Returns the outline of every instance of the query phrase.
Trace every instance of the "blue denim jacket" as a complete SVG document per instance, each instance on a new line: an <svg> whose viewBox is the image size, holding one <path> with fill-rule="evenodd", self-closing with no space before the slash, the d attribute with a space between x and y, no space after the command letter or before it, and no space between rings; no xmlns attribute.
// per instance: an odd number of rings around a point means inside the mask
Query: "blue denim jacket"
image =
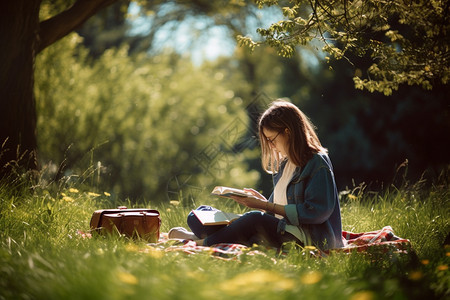
<svg viewBox="0 0 450 300"><path fill-rule="evenodd" d="M279 222L278 230L280 233L285 231L286 224L297 226L309 236L313 245L320 249L325 250L343 247L342 236L342 228L338 193L334 178L332 164L327 154L323 153L316 153L303 169L297 167L287 188L287 199L288 203L285 207L286 217ZM283 162L278 173L274 175L274 185L276 185L282 174L285 166ZM273 192L268 200L273 203Z"/></svg>

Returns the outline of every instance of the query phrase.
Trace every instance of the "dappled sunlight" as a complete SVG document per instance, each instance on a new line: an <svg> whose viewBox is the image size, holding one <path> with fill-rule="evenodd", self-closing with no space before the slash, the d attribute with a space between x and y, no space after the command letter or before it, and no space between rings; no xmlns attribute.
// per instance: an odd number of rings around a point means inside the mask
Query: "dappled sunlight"
<svg viewBox="0 0 450 300"><path fill-rule="evenodd" d="M295 281L276 272L267 270L257 270L246 273L242 273L230 279L223 282L218 286L220 290L230 295L239 295L253 293L265 293L269 291L279 292L293 289L295 286Z"/></svg>

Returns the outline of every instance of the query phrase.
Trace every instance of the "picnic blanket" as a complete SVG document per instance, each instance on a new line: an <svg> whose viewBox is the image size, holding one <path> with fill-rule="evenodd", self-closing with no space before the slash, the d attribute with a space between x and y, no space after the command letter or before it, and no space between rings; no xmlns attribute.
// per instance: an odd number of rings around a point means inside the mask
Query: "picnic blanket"
<svg viewBox="0 0 450 300"><path fill-rule="evenodd" d="M410 241L407 239L401 238L395 235L393 230L390 226L386 226L382 228L382 229L370 232L356 233L345 231L342 232L342 236L344 243L344 247L339 249L335 249L331 251L339 251L350 252L355 250L359 252L365 252L370 249L374 249L381 250L384 252L391 250L406 251L410 250Z"/></svg>
<svg viewBox="0 0 450 300"><path fill-rule="evenodd" d="M161 233L160 239L157 243L151 244L147 244L151 247L168 252L183 252L187 254L208 253L217 258L226 259L235 259L245 252L250 252L250 247L240 244L228 243L224 243L216 244L212 246L202 246L198 245L195 241L190 240L174 239L169 239L166 233ZM253 250L250 254L264 254L257 250Z"/></svg>
<svg viewBox="0 0 450 300"><path fill-rule="evenodd" d="M385 226L382 229L368 232L356 233L345 231L341 232L345 247L332 250L322 254L328 254L332 252L350 252L354 251L361 252L367 252L370 250L385 252L390 251L407 252L410 248L410 241L396 236L390 226ZM168 239L167 233L162 233L158 243L148 245L158 248L166 252L175 252L179 251L189 254L193 254L202 252L206 252L218 258L227 259L234 259L244 253L251 255L265 255L261 249L256 250L252 247L248 247L244 245L238 244L223 243L210 246L203 246L197 245L193 240L186 240ZM307 250L316 255L318 252L313 250L314 247L309 247Z"/></svg>
<svg viewBox="0 0 450 300"><path fill-rule="evenodd" d="M324 253L313 247L307 246L302 250L314 256L325 256L333 252L343 252L348 253L352 252L375 253L383 253L390 252L407 253L411 248L410 241L396 236L391 226L385 226L382 229L368 232L356 233L345 231L342 232L342 237L344 244L344 248L333 249ZM191 240L169 239L167 233L161 233L158 242L146 245L151 249L157 250L159 252L182 252L187 254L208 253L217 258L228 260L233 259L238 259L240 255L244 254L249 255L267 255L267 249L277 250L273 248L261 247L249 247L241 244L225 243L216 244L211 246L202 246ZM89 238L93 236L89 233L78 231L79 235L84 238Z"/></svg>

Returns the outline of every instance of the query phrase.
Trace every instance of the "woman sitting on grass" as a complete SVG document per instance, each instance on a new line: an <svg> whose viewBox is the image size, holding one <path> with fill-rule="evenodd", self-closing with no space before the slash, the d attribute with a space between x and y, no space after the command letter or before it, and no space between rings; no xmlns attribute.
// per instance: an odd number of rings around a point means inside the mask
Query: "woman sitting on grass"
<svg viewBox="0 0 450 300"><path fill-rule="evenodd" d="M323 250L343 247L340 208L337 189L334 178L332 166L326 150L321 144L309 119L294 105L286 101L277 100L263 113L259 121L259 135L262 152L262 164L265 171L274 175L274 190L268 201L263 195L252 189L243 189L255 197L245 197L231 196L235 201L250 208L260 210L248 212L227 226L204 226L191 211L187 221L192 233L181 227L172 228L169 232L169 238L192 239L199 245L209 246L220 243L237 243L250 246L254 244L263 244L278 248L285 242L294 241L301 245L312 245ZM198 209L214 209L203 206Z"/></svg>

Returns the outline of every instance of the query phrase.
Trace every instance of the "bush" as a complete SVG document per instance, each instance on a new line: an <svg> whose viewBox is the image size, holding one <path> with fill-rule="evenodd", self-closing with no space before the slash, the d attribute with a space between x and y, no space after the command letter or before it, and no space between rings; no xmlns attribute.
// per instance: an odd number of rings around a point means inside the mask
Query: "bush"
<svg viewBox="0 0 450 300"><path fill-rule="evenodd" d="M99 60L91 62L86 51L79 44L79 38L75 33L48 48L39 55L36 68L36 91L38 107L38 140L41 162L50 178L69 177L99 190L106 190L112 194L133 199L150 199L157 202L176 200L184 193L194 194L211 190L214 185L254 186L259 177L258 173L248 170L240 151L235 151L234 144L247 133L249 124L243 102L223 80L224 75L220 69L206 66L201 69L194 67L189 60L170 54L152 57L142 54L130 58L126 48L106 51ZM247 150L245 158L255 156L255 152Z"/></svg>

